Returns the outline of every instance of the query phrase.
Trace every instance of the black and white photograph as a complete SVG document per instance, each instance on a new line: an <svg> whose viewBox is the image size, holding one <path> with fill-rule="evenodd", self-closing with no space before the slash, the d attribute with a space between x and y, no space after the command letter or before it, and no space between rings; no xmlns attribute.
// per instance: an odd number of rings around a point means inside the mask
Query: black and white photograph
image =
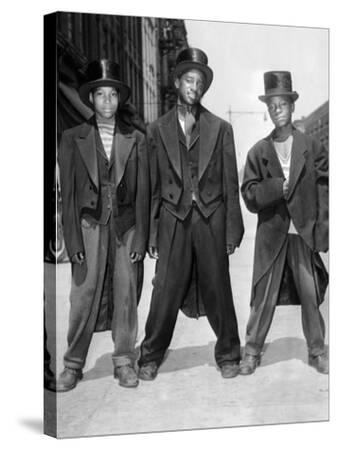
<svg viewBox="0 0 337 450"><path fill-rule="evenodd" d="M1 14L3 151L1 245L3 252L2 388L1 414L3 447L66 448L118 447L155 449L222 447L260 449L332 447L336 426L335 351L334 211L335 129L329 125L335 122L335 27L329 1L298 3L287 0L278 5L262 0L254 2L157 2L61 1L27 3L12 1Z"/></svg>
<svg viewBox="0 0 337 450"><path fill-rule="evenodd" d="M55 69L55 106L48 92L50 79L46 79L45 101L56 110L56 130L44 119L52 142L57 142L54 176L45 177L54 207L50 218L52 234L46 237L45 282L45 432L59 438L320 421L329 420L328 403L329 345L328 341L329 155L328 29L181 19L60 12L45 16L46 50L53 44L56 52L45 53L46 77Z"/></svg>

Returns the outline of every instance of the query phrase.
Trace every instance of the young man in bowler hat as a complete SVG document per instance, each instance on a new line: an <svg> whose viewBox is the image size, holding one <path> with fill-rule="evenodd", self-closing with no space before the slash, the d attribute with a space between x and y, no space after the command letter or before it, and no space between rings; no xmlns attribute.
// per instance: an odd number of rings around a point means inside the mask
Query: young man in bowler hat
<svg viewBox="0 0 337 450"><path fill-rule="evenodd" d="M241 363L240 373L244 375L252 374L260 362L263 347L277 304L301 304L303 329L308 349L309 364L324 374L328 374L328 360L324 345L325 329L319 306L323 300L327 284L327 273L319 253L328 251L328 153L320 143L296 129L292 124L292 115L298 95L292 88L291 74L285 70L264 73L265 94L258 98L267 104L270 117L275 127L271 134L257 143L248 153L241 190L245 203L250 211L259 215L256 236L250 318L247 326L245 355Z"/></svg>
<svg viewBox="0 0 337 450"><path fill-rule="evenodd" d="M95 331L111 330L114 343L113 363L115 376L122 387L137 387L138 378L134 368L137 331L137 308L142 282L143 259L147 248L149 207L148 166L144 135L120 120L118 113L120 107L124 105L130 94L130 88L119 79L119 65L109 60L99 60L88 64L87 81L79 88L81 100L94 111L94 115L86 122L63 133L59 151L60 178L63 208L64 239L72 267L72 280L70 296L70 312L68 336L68 348L64 356L64 370L59 377L57 389L60 393L74 388L81 377L92 336Z"/></svg>
<svg viewBox="0 0 337 450"><path fill-rule="evenodd" d="M240 344L230 282L228 257L240 244L243 234L243 225L240 207L236 160L232 128L230 124L212 114L199 103L210 86L213 78L206 54L197 48L188 48L179 53L173 76L178 98L175 107L148 127L148 144L151 185L151 208L149 250L150 257L158 258L150 309L146 325L146 335L141 347L139 378L146 380L154 380L172 337L178 312L189 289L194 269L208 320L217 338L215 349L215 359L223 377L235 377L239 372Z"/></svg>

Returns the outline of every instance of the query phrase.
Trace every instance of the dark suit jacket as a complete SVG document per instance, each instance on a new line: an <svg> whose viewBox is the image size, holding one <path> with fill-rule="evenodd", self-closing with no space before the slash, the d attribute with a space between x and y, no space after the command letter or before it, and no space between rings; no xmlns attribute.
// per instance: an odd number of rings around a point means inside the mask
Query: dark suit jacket
<svg viewBox="0 0 337 450"><path fill-rule="evenodd" d="M272 265L286 239L291 218L299 234L314 253L328 250L328 154L325 148L315 140L294 129L293 134L293 142L289 180L289 192L286 200L283 195L283 183L285 178L272 141L272 134L258 142L248 153L241 190L247 208L252 212L258 214L254 261L253 288ZM316 263L321 266L319 255L316 254Z"/></svg>
<svg viewBox="0 0 337 450"><path fill-rule="evenodd" d="M96 141L98 131L95 119L93 117L86 122L78 126L65 131L62 136L58 158L60 170L61 191L63 206L63 219L65 243L70 257L75 254L84 250L80 221L84 210L87 215L92 211L93 218L97 215L97 211L100 188L97 159ZM117 119L114 139L115 155L115 161L114 165L116 194L118 214L115 218L117 230L121 236L133 225L137 226L131 251L144 254L147 246L149 214L149 185L148 162L144 135L133 128L128 127Z"/></svg>
<svg viewBox="0 0 337 450"><path fill-rule="evenodd" d="M199 141L198 182L199 195L204 206L206 218L210 216L223 201L226 207L226 242L239 246L244 232L239 199L239 194L236 159L232 128L230 124L214 115L204 108L200 106L200 118L199 135L192 136L192 142ZM151 192L150 246L157 246L158 223L160 207L163 206L179 219L184 217L184 208L189 205L183 205L182 194L183 186L178 127L177 110L174 108L166 114L148 126L147 133L150 166Z"/></svg>

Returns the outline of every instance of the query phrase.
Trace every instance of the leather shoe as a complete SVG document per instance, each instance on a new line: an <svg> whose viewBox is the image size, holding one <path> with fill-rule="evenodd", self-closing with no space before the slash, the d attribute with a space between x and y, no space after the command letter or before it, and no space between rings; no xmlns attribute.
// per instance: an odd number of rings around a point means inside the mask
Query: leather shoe
<svg viewBox="0 0 337 450"><path fill-rule="evenodd" d="M249 375L254 373L256 368L256 367L260 365L261 359L260 355L256 355L246 354L242 360L240 364L240 374L243 375Z"/></svg>
<svg viewBox="0 0 337 450"><path fill-rule="evenodd" d="M56 391L56 381L55 376L51 369L50 369L49 365L45 365L44 368L44 388L51 391Z"/></svg>
<svg viewBox="0 0 337 450"><path fill-rule="evenodd" d="M239 364L236 362L230 362L223 364L220 368L221 374L223 378L231 378L236 377L239 373Z"/></svg>
<svg viewBox="0 0 337 450"><path fill-rule="evenodd" d="M83 373L81 369L76 369L65 367L59 378L57 382L56 389L57 392L66 392L76 387L77 383L83 378Z"/></svg>
<svg viewBox="0 0 337 450"><path fill-rule="evenodd" d="M313 367L320 373L324 374L328 374L329 372L329 363L327 355L323 354L317 356L309 355L309 365Z"/></svg>
<svg viewBox="0 0 337 450"><path fill-rule="evenodd" d="M119 385L123 387L130 388L137 387L139 383L139 381L136 373L134 369L131 365L125 365L121 366L115 367L114 372L114 377L119 379Z"/></svg>
<svg viewBox="0 0 337 450"><path fill-rule="evenodd" d="M158 367L156 363L155 362L151 362L144 365L139 368L139 372L138 374L139 378L145 381L151 381L155 379L157 375L158 371Z"/></svg>

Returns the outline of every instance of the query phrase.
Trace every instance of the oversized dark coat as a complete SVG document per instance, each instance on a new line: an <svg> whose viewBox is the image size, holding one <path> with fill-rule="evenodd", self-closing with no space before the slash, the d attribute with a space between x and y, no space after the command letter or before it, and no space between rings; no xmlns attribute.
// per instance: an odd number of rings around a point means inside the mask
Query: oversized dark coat
<svg viewBox="0 0 337 450"><path fill-rule="evenodd" d="M285 178L274 147L271 134L257 143L248 153L241 190L246 205L249 211L258 214L258 220L255 244L252 294L251 303L255 302L255 289L259 282L272 266L286 240L291 218L299 234L314 253L315 274L319 293L319 302L323 301L328 280L327 273L318 252L328 251L328 152L319 142L294 129L290 172L289 179L289 193L285 200L283 193L283 183ZM300 303L296 297L284 299L284 282L281 291L283 298L282 303Z"/></svg>
<svg viewBox="0 0 337 450"><path fill-rule="evenodd" d="M98 201L100 189L96 146L98 130L94 116L86 122L76 127L65 131L61 141L58 158L61 175L60 179L62 196L64 236L66 246L69 257L84 250L80 221L83 214L97 216ZM149 218L149 182L147 154L144 134L127 125L117 119L114 141L115 160L114 164L115 178L115 193L114 216L117 232L121 236L135 224L136 230L132 250L134 252L145 253L147 246Z"/></svg>
<svg viewBox="0 0 337 450"><path fill-rule="evenodd" d="M67 251L70 258L78 252L85 252L82 233L81 220L83 216L99 217L100 211L99 193L101 188L99 180L97 152L97 143L100 138L94 116L86 122L63 133L58 154L62 199L62 211L64 238ZM149 183L148 162L145 136L137 130L125 124L117 118L113 147L114 155L114 171L115 187L112 193L113 199L113 217L109 220L114 220L116 234L121 240L126 231L135 225L135 232L130 252L137 252L145 255L148 241L149 221ZM111 308L105 308L106 298L101 304L95 331L104 331L109 321L106 317ZM138 262L138 302L141 294L143 278L143 262ZM85 264L73 271L73 276L85 277Z"/></svg>
<svg viewBox="0 0 337 450"><path fill-rule="evenodd" d="M199 138L198 185L200 198L205 206L207 214L211 215L219 205L223 202L226 208L226 243L239 246L243 236L244 230L239 199L239 190L235 150L232 128L230 124L214 115L200 105L200 128L199 135L192 135L193 143ZM174 108L150 125L147 130L150 167L151 189L151 209L149 245L157 247L157 237L160 232L160 226L165 227L165 223L159 224L160 208L165 207L173 214L180 209L183 186L178 127L177 110ZM182 307L183 312L191 317L197 317L204 314L204 308L198 290L198 284L194 277L192 281L190 290Z"/></svg>

